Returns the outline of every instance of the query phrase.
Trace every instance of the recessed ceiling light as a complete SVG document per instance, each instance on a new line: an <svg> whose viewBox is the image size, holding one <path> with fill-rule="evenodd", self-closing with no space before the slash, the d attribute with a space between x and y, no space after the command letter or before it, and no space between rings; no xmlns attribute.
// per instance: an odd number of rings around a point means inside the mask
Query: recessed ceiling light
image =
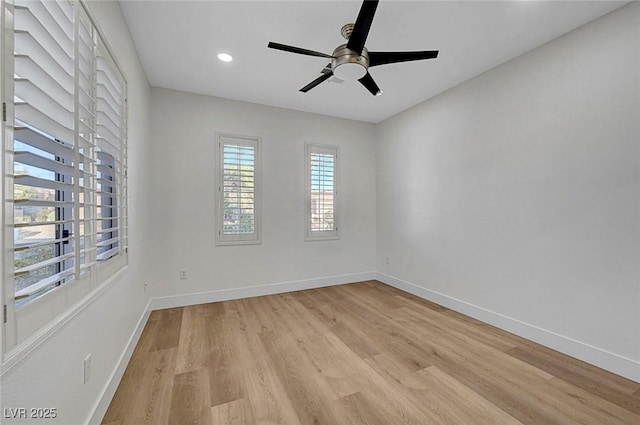
<svg viewBox="0 0 640 425"><path fill-rule="evenodd" d="M230 55L225 53L221 53L217 55L218 59L224 62L229 62L233 60L233 57Z"/></svg>

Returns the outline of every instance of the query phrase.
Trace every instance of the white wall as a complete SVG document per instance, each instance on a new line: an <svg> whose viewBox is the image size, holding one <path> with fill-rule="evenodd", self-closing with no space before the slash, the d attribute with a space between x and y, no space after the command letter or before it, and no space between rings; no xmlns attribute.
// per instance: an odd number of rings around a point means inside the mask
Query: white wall
<svg viewBox="0 0 640 425"><path fill-rule="evenodd" d="M123 69L128 82L129 103L130 203L130 234L129 267L115 278L115 282L110 288L22 361L2 375L1 404L3 408L35 407L56 408L58 413L57 420L0 419L3 424L42 424L79 425L87 421L106 387L122 353L145 309L149 296L143 290L142 282L150 263L147 254L150 210L148 205L149 181L149 85L134 48L117 2L93 2L89 4ZM87 385L83 385L83 360L88 353L93 353L92 377Z"/></svg>
<svg viewBox="0 0 640 425"><path fill-rule="evenodd" d="M344 120L149 87L116 2L89 3L125 71L129 84L130 126L130 265L112 287L24 360L2 375L2 407L57 407L59 414L57 421L36 423L83 424L96 408L95 421L109 399L109 380L151 294L170 303L195 301L215 292L250 287L245 295L282 282L266 291L353 280L379 270L381 279L474 314L640 380L635 366L640 359L640 266L639 143L640 125L639 4L633 4L376 126ZM214 142L215 130L263 137L263 233L261 246L214 247ZM342 235L339 241L304 242L304 142L334 144L340 146ZM93 352L93 378L86 387L82 382L82 358ZM179 280L179 269L188 268L189 280Z"/></svg>
<svg viewBox="0 0 640 425"><path fill-rule="evenodd" d="M640 381L640 30L640 5L636 2L379 124L378 129L377 269L382 279Z"/></svg>
<svg viewBox="0 0 640 425"><path fill-rule="evenodd" d="M242 294L264 293L264 285L277 285L271 289L277 291L328 283L347 282L373 276L375 265L375 139L374 125L358 122L157 88L153 88L151 125L154 147L152 157L152 176L154 183L151 206L155 231L152 246L154 260L152 291L154 298L205 292L210 296L174 299L160 305L221 299L221 295L211 291L221 291L229 296L240 294L237 288L262 287ZM262 137L262 243L257 245L215 247L215 227L215 192L214 151L216 131ZM304 147L305 141L339 146L339 189L340 239L332 241L304 242ZM183 268L188 270L188 280L180 280L178 271Z"/></svg>

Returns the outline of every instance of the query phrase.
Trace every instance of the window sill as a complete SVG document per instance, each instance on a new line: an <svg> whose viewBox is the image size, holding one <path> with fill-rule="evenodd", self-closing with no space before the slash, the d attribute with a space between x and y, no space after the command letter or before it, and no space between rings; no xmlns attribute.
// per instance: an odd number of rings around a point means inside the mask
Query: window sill
<svg viewBox="0 0 640 425"><path fill-rule="evenodd" d="M261 240L233 240L231 241L216 241L215 245L218 246L231 246L250 245L259 245L261 244Z"/></svg>
<svg viewBox="0 0 640 425"><path fill-rule="evenodd" d="M307 242L327 241L339 240L340 239L339 236L328 236L324 237L305 237L304 241Z"/></svg>

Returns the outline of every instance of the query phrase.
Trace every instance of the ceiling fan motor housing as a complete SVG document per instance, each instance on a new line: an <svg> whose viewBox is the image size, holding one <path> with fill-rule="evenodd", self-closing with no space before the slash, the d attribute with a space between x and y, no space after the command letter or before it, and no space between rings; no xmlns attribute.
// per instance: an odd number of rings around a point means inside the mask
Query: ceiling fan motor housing
<svg viewBox="0 0 640 425"><path fill-rule="evenodd" d="M341 79L348 80L358 80L367 74L369 63L369 58L367 49L364 47L361 55L348 48L346 44L344 44L339 46L333 51L331 65L332 70L334 75Z"/></svg>

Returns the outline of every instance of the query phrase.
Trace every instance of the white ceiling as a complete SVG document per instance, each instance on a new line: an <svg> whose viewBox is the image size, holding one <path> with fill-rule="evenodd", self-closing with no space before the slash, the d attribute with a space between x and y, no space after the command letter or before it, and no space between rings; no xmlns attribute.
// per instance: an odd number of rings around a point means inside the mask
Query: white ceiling
<svg viewBox="0 0 640 425"><path fill-rule="evenodd" d="M370 122L379 122L545 43L628 3L623 1L380 1L366 45L372 51L415 50L440 50L438 59L371 67L371 74L385 94L375 97L357 82L329 80L305 94L297 91L316 77L328 61L322 58L299 55L266 48L269 40L330 54L336 46L344 42L339 30L345 23L354 22L361 5L359 1L132 1L121 1L122 9L151 85L202 94ZM221 51L231 54L235 61L228 63L220 62L216 57Z"/></svg>

